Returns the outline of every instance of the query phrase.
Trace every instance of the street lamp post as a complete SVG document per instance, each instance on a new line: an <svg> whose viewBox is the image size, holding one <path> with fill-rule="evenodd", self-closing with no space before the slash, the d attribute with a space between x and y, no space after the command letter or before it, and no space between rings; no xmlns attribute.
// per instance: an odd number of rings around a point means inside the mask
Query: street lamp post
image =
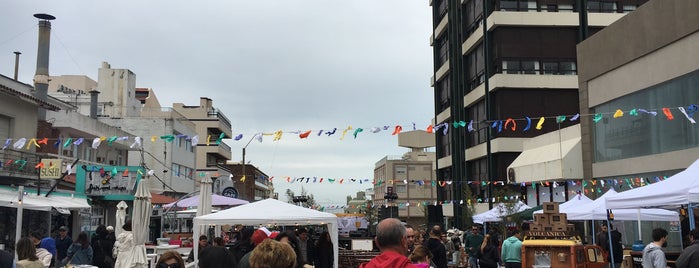
<svg viewBox="0 0 699 268"><path fill-rule="evenodd" d="M245 159L246 153L246 149L253 140L254 140L255 136L254 134L251 138L242 149L242 171L243 175L241 176L245 177L246 175L246 164Z"/></svg>

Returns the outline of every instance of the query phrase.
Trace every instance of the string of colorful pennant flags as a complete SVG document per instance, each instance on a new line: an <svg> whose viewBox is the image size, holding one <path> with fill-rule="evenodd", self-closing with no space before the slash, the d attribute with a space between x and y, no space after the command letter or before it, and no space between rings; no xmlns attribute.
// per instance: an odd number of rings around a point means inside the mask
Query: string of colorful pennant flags
<svg viewBox="0 0 699 268"><path fill-rule="evenodd" d="M509 118L478 122L470 121L461 121L445 122L435 125L429 125L424 129L429 133L437 133L441 131L442 135L446 135L450 127L454 128L465 127L470 133L479 129L478 124L485 124L498 132L506 130L517 131L518 122L525 124L521 131L525 132L532 129L541 130L548 119L555 119L555 124L560 124L566 121L576 121L585 116L591 116L593 122L597 123L606 117L619 118L626 116L640 116L644 114L655 117L660 110L667 120L675 120L672 110L678 110L690 123L695 124L694 114L699 110L699 105L691 104L685 107L653 109L633 109L626 111L618 109L613 113L562 115L550 117L542 116L538 117ZM115 141L124 141L133 140L129 148L137 148L142 146L144 141L142 137L116 136L108 137L102 136L94 138L88 137L44 138L7 138L0 150L9 148L29 150L32 146L39 148L43 145L47 146L49 141L53 142L53 146L57 148L61 146L65 148L73 145L79 145L91 139L91 147L96 150L105 140L108 146L112 146ZM272 136L272 141L280 141L285 133L298 135L299 139L308 139L313 132L318 136L331 136L337 134L338 128L331 129L286 131L280 130L271 133L259 132L255 133L252 138L263 143L263 136ZM200 139L198 135L192 136L181 134L169 134L160 136L152 136L148 139L152 142L160 141L171 142L182 137L194 144L199 144ZM403 131L403 125L386 125L368 128L368 132L375 133L392 131L390 135L397 135ZM365 128L354 128L350 125L341 131L339 139L342 140L351 132L354 139L358 138L359 134L364 132ZM226 137L224 132L217 137L208 134L205 141L205 145L220 144ZM239 141L245 137L242 133L232 137L234 141ZM412 122L412 129L417 130L416 124Z"/></svg>

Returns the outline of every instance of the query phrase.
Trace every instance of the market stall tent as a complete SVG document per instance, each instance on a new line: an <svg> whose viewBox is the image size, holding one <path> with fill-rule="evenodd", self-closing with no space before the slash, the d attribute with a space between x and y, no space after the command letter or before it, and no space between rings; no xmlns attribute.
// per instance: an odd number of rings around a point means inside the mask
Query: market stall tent
<svg viewBox="0 0 699 268"><path fill-rule="evenodd" d="M562 213L566 213L569 209L573 209L577 207L591 203L593 200L582 194L576 194L573 198L567 201L560 204L559 205L559 212ZM538 210L533 212L533 214L539 214L543 213L543 210Z"/></svg>
<svg viewBox="0 0 699 268"><path fill-rule="evenodd" d="M609 189L606 193L588 204L570 208L565 211L560 211L567 213L567 220L607 220L607 209L609 208L605 201L616 196L621 195L621 193L617 193L614 189ZM647 221L679 221L679 214L676 212L663 209L613 209L614 220L627 221L638 221L642 220Z"/></svg>
<svg viewBox="0 0 699 268"><path fill-rule="evenodd" d="M683 171L676 174L664 180L641 187L628 190L606 199L606 204L609 209L655 207L677 208L683 205L694 203L699 203L699 160L697 160Z"/></svg>
<svg viewBox="0 0 699 268"><path fill-rule="evenodd" d="M227 209L211 214L195 217L193 221L193 227L194 233L197 233L202 226L211 225L239 224L246 225L327 225L328 231L331 237L333 243L334 259L334 267L338 267L338 222L337 217L333 214L310 209L280 201L275 199L266 199L263 200ZM194 253L198 252L198 243L194 243ZM196 254L195 259L199 260Z"/></svg>

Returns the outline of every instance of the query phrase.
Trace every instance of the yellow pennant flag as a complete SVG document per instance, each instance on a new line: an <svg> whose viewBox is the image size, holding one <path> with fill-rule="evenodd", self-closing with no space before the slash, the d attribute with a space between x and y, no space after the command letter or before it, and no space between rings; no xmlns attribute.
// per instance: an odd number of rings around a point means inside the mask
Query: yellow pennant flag
<svg viewBox="0 0 699 268"><path fill-rule="evenodd" d="M207 136L206 145L209 146L210 145L211 135L209 135Z"/></svg>
<svg viewBox="0 0 699 268"><path fill-rule="evenodd" d="M538 122L536 126L537 131L538 130L541 130L543 126L543 124L545 120L545 118L543 117L541 117Z"/></svg>
<svg viewBox="0 0 699 268"><path fill-rule="evenodd" d="M624 113L621 109L617 109L613 116L613 118L618 118L623 116L624 114Z"/></svg>
<svg viewBox="0 0 699 268"><path fill-rule="evenodd" d="M241 182L245 182L246 177L245 176L244 174L240 180Z"/></svg>
<svg viewBox="0 0 699 268"><path fill-rule="evenodd" d="M151 142L155 142L157 140L157 136L152 136L151 138Z"/></svg>

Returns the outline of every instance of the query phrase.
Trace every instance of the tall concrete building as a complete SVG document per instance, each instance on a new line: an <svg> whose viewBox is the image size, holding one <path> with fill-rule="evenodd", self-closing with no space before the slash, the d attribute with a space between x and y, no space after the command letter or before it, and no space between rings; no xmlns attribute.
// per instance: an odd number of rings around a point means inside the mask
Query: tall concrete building
<svg viewBox="0 0 699 268"><path fill-rule="evenodd" d="M699 130L678 108L682 107L695 120L699 119L691 105L699 105L699 52L699 16L695 16L699 8L699 2L694 0L681 0L669 1L651 0L634 12L616 22L578 45L580 92L580 109L583 114L604 114L604 118L595 123L590 116L581 121L583 148L583 170L586 178L613 180L624 178L649 178L671 176L686 168L699 157ZM637 115L629 114L634 108L658 113L653 115L641 111ZM618 109L626 112L624 116L615 118L611 116ZM675 119L669 121L662 108L666 108Z"/></svg>
<svg viewBox="0 0 699 268"><path fill-rule="evenodd" d="M466 181L507 181L507 168L523 150L523 142L533 137L573 125L579 122L566 120L557 125L554 117L562 115L572 116L578 113L577 64L575 45L586 37L607 26L642 4L647 0L586 1L587 7L580 7L583 1L565 0L435 0L430 2L433 8L433 33L430 39L434 50L434 73L432 79L435 95L435 123L473 122L472 131L465 127L450 128L447 135L436 135L437 179L457 181L457 186L469 187L474 196L483 200L493 200L488 187L480 187L480 183L467 184ZM462 187L455 187L450 191L438 192L440 200L464 200ZM510 117L518 125L515 131L505 128L497 130ZM537 130L533 128L540 117L547 117L547 123ZM526 117L534 121L530 131L521 131L527 124ZM461 206L455 206L455 214L462 214ZM527 178L524 182L536 181L538 178ZM461 227L462 223L457 219L456 226Z"/></svg>
<svg viewBox="0 0 699 268"><path fill-rule="evenodd" d="M427 207L423 204L435 202L436 196L436 190L437 186L435 182L434 169L435 153L426 150L435 146L433 134L420 130L400 133L398 137L398 146L412 149L401 156L386 156L375 164L374 172L373 205L385 208L389 211L397 211L397 215L386 215L390 217L396 217L418 226L426 223L427 213ZM391 194L395 194L393 198L388 198Z"/></svg>

